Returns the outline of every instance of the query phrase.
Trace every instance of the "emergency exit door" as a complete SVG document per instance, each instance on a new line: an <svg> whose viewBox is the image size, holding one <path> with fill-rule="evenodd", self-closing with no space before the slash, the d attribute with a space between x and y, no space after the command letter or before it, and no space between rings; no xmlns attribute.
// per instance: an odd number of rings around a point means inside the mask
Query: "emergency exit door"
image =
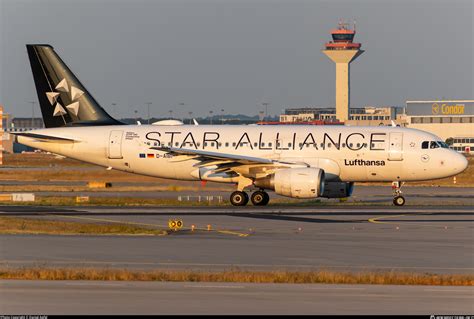
<svg viewBox="0 0 474 319"><path fill-rule="evenodd" d="M395 161L399 161L403 160L403 133L394 132L389 134L389 149L388 160Z"/></svg>
<svg viewBox="0 0 474 319"><path fill-rule="evenodd" d="M123 131L119 130L112 130L109 137L108 152L108 158L113 159L121 159L123 158L122 153L122 141Z"/></svg>

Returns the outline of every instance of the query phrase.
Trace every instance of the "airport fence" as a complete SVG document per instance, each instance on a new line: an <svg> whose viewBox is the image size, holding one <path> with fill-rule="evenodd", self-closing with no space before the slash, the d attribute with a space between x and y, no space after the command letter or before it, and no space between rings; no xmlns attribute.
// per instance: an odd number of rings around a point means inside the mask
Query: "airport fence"
<svg viewBox="0 0 474 319"><path fill-rule="evenodd" d="M214 202L220 203L224 202L222 196L206 195L207 196L199 195L182 195L177 197L178 201L182 202L183 201L192 202L190 201L199 202Z"/></svg>

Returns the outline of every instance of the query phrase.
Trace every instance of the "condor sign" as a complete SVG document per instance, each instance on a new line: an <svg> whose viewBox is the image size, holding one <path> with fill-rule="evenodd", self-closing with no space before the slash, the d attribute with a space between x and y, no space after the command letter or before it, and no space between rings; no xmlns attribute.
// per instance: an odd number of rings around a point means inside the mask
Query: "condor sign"
<svg viewBox="0 0 474 319"><path fill-rule="evenodd" d="M424 116L437 115L441 116L446 115L474 115L474 100L461 100L457 101L407 101L406 114L410 116Z"/></svg>
<svg viewBox="0 0 474 319"><path fill-rule="evenodd" d="M437 103L433 103L432 106L432 114L435 115L441 114L446 115L464 115L465 109L465 105L463 104L450 104L442 103L441 105Z"/></svg>

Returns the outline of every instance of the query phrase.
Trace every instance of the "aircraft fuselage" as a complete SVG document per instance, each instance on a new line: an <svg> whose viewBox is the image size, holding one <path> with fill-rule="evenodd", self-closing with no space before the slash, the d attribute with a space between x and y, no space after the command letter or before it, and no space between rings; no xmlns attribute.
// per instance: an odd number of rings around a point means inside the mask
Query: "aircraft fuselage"
<svg viewBox="0 0 474 319"><path fill-rule="evenodd" d="M461 155L447 148L441 147L422 148L422 142L441 142L436 136L422 131L398 127L377 126L371 127L292 125L247 125L243 126L223 125L216 126L202 125L183 125L171 126L149 125L119 125L115 126L69 127L35 130L33 133L69 138L75 142L54 141L28 137L18 136L18 141L25 145L84 161L128 172L164 178L184 180L197 180L204 179L197 166L200 162L197 156L175 155L166 151L151 148L168 147L207 151L228 154L240 154L283 161L300 162L308 167L318 167L326 171L326 179L346 182L361 181L416 181L442 178L457 174L466 168L466 159ZM220 179L208 179L222 182L237 182L234 178Z"/></svg>

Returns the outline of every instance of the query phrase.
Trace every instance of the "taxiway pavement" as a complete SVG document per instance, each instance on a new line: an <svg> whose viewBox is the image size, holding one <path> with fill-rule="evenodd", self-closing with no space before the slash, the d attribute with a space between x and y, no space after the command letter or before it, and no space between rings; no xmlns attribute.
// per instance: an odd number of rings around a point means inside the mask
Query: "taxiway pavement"
<svg viewBox="0 0 474 319"><path fill-rule="evenodd" d="M167 236L110 236L0 235L0 265L13 267L38 266L83 267L113 267L133 269L187 269L220 270L233 268L263 270L306 270L323 269L353 271L394 270L435 273L474 273L474 206L437 207L433 206L393 207L389 206L287 207L185 207L115 208L73 207L65 208L0 206L0 216L17 216L97 223L126 223L159 229L167 228L168 219L182 219L185 226L181 231L172 232ZM212 230L206 231L209 224Z"/></svg>
<svg viewBox="0 0 474 319"><path fill-rule="evenodd" d="M2 280L0 284L0 312L13 314L17 313L66 314L248 314L422 314L469 314L474 312L474 287L412 286L370 285L277 284L208 283L156 282L110 282L78 281L30 281Z"/></svg>

